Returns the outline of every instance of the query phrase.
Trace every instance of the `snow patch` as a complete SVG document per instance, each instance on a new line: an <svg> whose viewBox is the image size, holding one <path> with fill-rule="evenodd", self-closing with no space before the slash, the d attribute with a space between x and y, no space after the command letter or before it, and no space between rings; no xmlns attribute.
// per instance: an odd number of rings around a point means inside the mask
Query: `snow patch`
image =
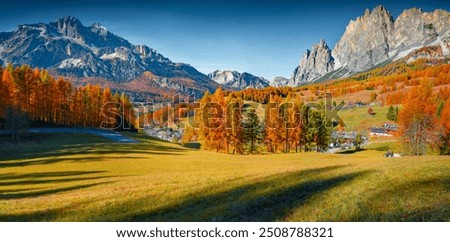
<svg viewBox="0 0 450 242"><path fill-rule="evenodd" d="M214 73L214 77L212 78L216 83L221 84L223 85L233 81L234 79L233 73L230 71L219 71L216 73Z"/></svg>
<svg viewBox="0 0 450 242"><path fill-rule="evenodd" d="M59 64L58 68L62 69L65 68L81 67L85 66L83 60L74 58L71 58L64 60Z"/></svg>
<svg viewBox="0 0 450 242"><path fill-rule="evenodd" d="M126 61L128 59L126 54L125 53L116 52L109 54L105 54L100 57L100 58L104 60L107 59L118 59L116 58Z"/></svg>

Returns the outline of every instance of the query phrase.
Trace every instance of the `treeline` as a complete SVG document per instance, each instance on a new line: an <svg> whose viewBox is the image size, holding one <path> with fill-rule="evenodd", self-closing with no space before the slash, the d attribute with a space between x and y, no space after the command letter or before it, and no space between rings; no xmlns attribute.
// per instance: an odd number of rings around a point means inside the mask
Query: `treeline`
<svg viewBox="0 0 450 242"><path fill-rule="evenodd" d="M335 82L330 82L322 84L319 84L315 87L322 90L327 90L332 91L335 97L364 90L372 90L376 91L380 94L391 92L402 89L409 86L418 86L423 78L428 78L434 87L435 86L450 84L450 64L444 64L433 66L427 65L424 60L419 60L409 63L393 63L383 67Z"/></svg>
<svg viewBox="0 0 450 242"><path fill-rule="evenodd" d="M69 81L62 78L55 79L44 69L33 69L26 65L14 68L11 64L4 68L0 67L0 124L5 127L18 117L26 118L31 126L61 126L94 127L114 128L131 127L134 125L134 116L132 104L127 96L119 93L112 94L109 88L102 88L99 86L89 85L81 87L74 87Z"/></svg>
<svg viewBox="0 0 450 242"><path fill-rule="evenodd" d="M182 142L188 142L194 139L200 140L204 149L226 153L261 153L265 152L284 153L306 151L323 151L327 150L331 137L332 123L327 121L325 105L308 105L303 103L300 97L292 93L288 94L285 98L277 95L270 95L266 107L245 104L242 98L234 93L230 93L226 96L220 88L213 94L206 93L200 101L200 108L196 110L195 115L191 120L183 135Z"/></svg>
<svg viewBox="0 0 450 242"><path fill-rule="evenodd" d="M425 59L420 59L410 63L392 63L386 66L382 67L346 78L340 80L310 85L298 89L301 90L310 90L316 97L320 99L320 94L324 92L332 92L334 97L337 97L366 90L371 91L374 96L371 100L374 101L378 95L378 101L384 102L388 105L400 104L407 87L412 87L420 85L421 81L425 79L429 81L433 87L446 85L450 84L450 64L428 65ZM386 94L386 98L380 97L381 94Z"/></svg>

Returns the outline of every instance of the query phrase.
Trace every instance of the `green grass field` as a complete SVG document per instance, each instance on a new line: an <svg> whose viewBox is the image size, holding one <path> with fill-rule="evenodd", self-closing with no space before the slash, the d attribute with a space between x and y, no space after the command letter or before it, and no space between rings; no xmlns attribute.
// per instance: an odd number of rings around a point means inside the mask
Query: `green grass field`
<svg viewBox="0 0 450 242"><path fill-rule="evenodd" d="M221 154L195 150L133 134L142 143L134 144L112 143L102 138L86 135L42 135L16 146L3 144L0 149L0 221L450 221L450 157L431 156L419 157L382 158L383 151L369 150L347 154L328 154L310 153L242 156Z"/></svg>
<svg viewBox="0 0 450 242"><path fill-rule="evenodd" d="M342 110L338 113L346 125L345 129L350 131L357 130L367 130L372 127L381 127L385 123L393 123L387 119L387 115L389 106L385 106L381 107L377 105L376 106L370 107L376 114L372 116L368 114L368 107L357 107L352 109Z"/></svg>

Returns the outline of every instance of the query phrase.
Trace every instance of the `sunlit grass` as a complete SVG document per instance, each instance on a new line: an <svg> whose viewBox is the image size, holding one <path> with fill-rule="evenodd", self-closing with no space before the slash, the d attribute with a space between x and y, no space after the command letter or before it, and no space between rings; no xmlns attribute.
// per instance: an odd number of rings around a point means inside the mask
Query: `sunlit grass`
<svg viewBox="0 0 450 242"><path fill-rule="evenodd" d="M175 144L168 143L133 134L142 143L136 144L125 144L113 143L98 137L86 135L54 135L31 142L0 148L0 221L450 221L449 203L450 199L450 158L435 156L422 157L382 158L383 151L368 150L351 154L329 154L309 153L269 155L228 155L183 148Z"/></svg>
<svg viewBox="0 0 450 242"><path fill-rule="evenodd" d="M392 123L387 118L387 113L390 106L385 106L381 107L378 105L373 106L357 107L350 109L342 110L337 113L342 119L346 125L345 129L350 131L357 130L363 131L364 130L368 131L369 128L374 127L381 127L385 123ZM371 107L375 115L369 115L367 110Z"/></svg>

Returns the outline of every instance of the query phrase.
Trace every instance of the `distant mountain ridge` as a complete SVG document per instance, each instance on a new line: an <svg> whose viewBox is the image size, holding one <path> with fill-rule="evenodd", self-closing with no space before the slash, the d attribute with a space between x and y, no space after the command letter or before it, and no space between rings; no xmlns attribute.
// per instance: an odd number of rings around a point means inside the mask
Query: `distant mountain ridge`
<svg viewBox="0 0 450 242"><path fill-rule="evenodd" d="M284 77L278 76L274 78L270 83L271 86L276 87L280 87L288 85L289 81L289 79Z"/></svg>
<svg viewBox="0 0 450 242"><path fill-rule="evenodd" d="M266 87L270 85L269 81L262 77L258 77L246 72L240 73L236 71L222 70L217 70L207 75L209 78L221 85L234 89L243 90L241 89L251 88L260 89Z"/></svg>
<svg viewBox="0 0 450 242"><path fill-rule="evenodd" d="M290 87L321 80L334 79L370 69L380 65L406 57L415 51L428 46L437 46L439 55L433 58L443 58L449 55L450 43L450 13L445 10L436 10L432 12L426 12L417 8L405 10L395 19L383 6L378 6L371 11L367 9L363 16L349 22L343 35L332 50L328 46L323 39L316 44L302 56L299 66L295 69L289 83Z"/></svg>
<svg viewBox="0 0 450 242"><path fill-rule="evenodd" d="M69 16L61 18L55 22L49 23L29 24L19 25L14 32L0 32L0 64L12 63L16 65L27 64L33 67L47 68L53 74L76 78L84 78L88 77L103 78L116 83L126 83L138 78L146 72L151 72L155 77L162 77L168 80L173 79L191 81L189 88L181 82L177 86L179 91L187 90L186 93L201 93L207 90L213 91L217 86L214 82L191 66L183 63L175 63L147 46L143 45L134 45L122 38L110 32L100 24L96 23L88 27L84 26L78 19Z"/></svg>

